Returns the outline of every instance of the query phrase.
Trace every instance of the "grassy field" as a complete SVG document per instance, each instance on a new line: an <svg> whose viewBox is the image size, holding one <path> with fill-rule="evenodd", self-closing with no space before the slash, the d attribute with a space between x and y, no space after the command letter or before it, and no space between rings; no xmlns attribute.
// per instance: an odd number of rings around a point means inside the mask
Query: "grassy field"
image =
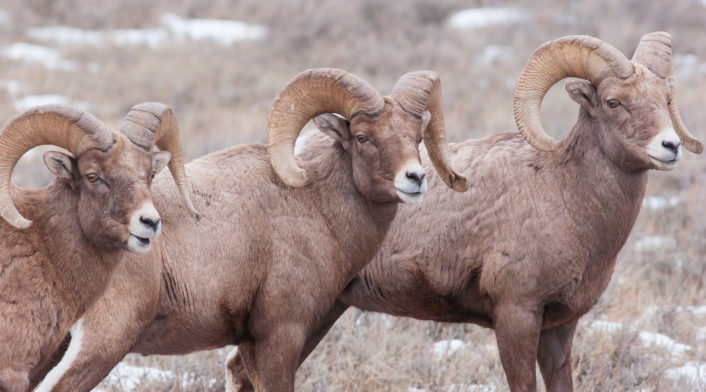
<svg viewBox="0 0 706 392"><path fill-rule="evenodd" d="M402 74L417 69L434 69L441 75L449 141L458 141L515 129L512 113L512 92L523 63L540 43L568 34L590 34L605 40L630 56L643 33L667 30L674 36L674 65L682 118L696 137L706 140L706 0L565 2L556 0L520 1L403 0L399 1L365 0L300 2L291 0L191 1L154 1L0 0L0 118L5 121L36 102L63 102L85 108L115 129L131 105L155 99L172 105L180 122L186 160L238 143L263 141L269 106L277 91L298 72L311 67L336 67L352 71L386 94ZM618 262L612 281L596 307L581 320L573 346L574 384L577 391L706 391L706 159L685 152L683 161L673 172L652 172L643 210ZM297 373L297 388L303 391L406 391L491 392L507 390L492 331L471 325L424 322L349 310ZM222 367L228 348L178 357L127 357L115 373L100 386L101 390L172 391L223 390ZM544 127L558 139L567 134L576 118L577 108L558 83L549 93L543 104ZM213 18L243 21L247 30L266 33L227 43L180 30L193 18ZM37 153L31 153L22 160L12 180L18 185L37 187L52 179ZM466 19L466 27L457 27L460 10L485 7L481 19ZM55 25L74 29L46 30Z"/></svg>

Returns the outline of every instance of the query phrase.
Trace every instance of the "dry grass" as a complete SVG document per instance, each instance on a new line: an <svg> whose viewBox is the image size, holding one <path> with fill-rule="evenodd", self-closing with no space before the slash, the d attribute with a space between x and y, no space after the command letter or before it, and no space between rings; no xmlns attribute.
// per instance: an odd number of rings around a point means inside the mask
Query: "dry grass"
<svg viewBox="0 0 706 392"><path fill-rule="evenodd" d="M361 76L384 92L405 72L418 69L435 69L442 77L447 125L451 142L514 128L511 110L513 85L525 60L540 43L569 33L598 35L629 55L643 33L662 29L672 32L682 117L696 136L706 140L703 92L706 88L706 7L703 0L562 2L555 0L533 2L480 0L398 1L367 0L300 2L288 0L265 2L257 0L195 2L191 0L122 1L30 0L24 2L0 0L0 9L10 13L10 22L0 22L0 47L23 41L57 48L63 58L79 65L72 71L49 71L40 64L19 62L0 56L0 118L7 119L18 113L12 102L26 95L59 94L84 107L114 127L135 103L156 99L173 105L180 121L187 159L237 143L263 140L269 106L278 89L299 71L310 67L327 66L343 68ZM574 379L578 391L694 391L706 389L706 379L699 387L666 378L666 370L693 361L706 363L706 315L687 312L685 306L706 306L706 207L705 166L703 158L686 153L684 162L672 173L652 173L647 196L673 197L677 204L659 209L644 208L630 238L620 256L612 283L595 308L580 322L574 345ZM472 325L444 324L403 319L349 310L298 372L298 389L309 391L414 391L500 391L507 390L492 332ZM206 41L169 42L158 48L107 44L95 47L76 45L58 46L28 38L26 28L57 25L100 30L156 27L166 11L187 18L227 18L266 25L270 32L266 41L240 43L227 47ZM177 375L165 382L143 381L136 390L223 390L222 365L227 349L179 357L127 357L126 363L172 370ZM455 10L483 6L517 7L525 11L527 18L511 26L492 26L474 31L450 28L446 20ZM559 85L550 91L542 111L548 131L558 137L565 135L575 119L576 107ZM15 183L36 186L51 180L37 153L23 161L15 176ZM675 347L645 346L640 331L661 333L692 348L679 357L669 354ZM431 352L434 342L460 338L466 345L451 354L439 356ZM622 323L623 329L612 333L590 328L593 319ZM644 238L663 236L662 246L650 249ZM21 83L18 91L4 88L8 79ZM126 389L103 383L102 389ZM489 45L501 54L490 56Z"/></svg>

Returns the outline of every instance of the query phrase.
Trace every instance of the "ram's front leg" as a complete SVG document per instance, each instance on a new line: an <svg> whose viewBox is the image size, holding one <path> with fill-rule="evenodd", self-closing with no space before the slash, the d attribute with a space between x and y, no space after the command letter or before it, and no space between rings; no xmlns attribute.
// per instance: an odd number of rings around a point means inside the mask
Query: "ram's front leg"
<svg viewBox="0 0 706 392"><path fill-rule="evenodd" d="M254 392L254 387L249 378L242 359L239 349L234 349L228 356L226 361L225 368L226 392ZM306 341L299 363L301 365L327 333L339 317L344 313L348 306L337 300L329 313L324 318L316 330L311 333Z"/></svg>
<svg viewBox="0 0 706 392"><path fill-rule="evenodd" d="M501 362L505 371L510 390L514 392L536 392L536 377L535 375L537 352L541 322L541 316L534 306L525 306L514 304L499 304L496 308L494 314L494 324Z"/></svg>
<svg viewBox="0 0 706 392"><path fill-rule="evenodd" d="M29 384L29 375L27 371L20 370L16 370L11 368L7 368L3 369L0 369L0 391L7 392L24 392L28 388Z"/></svg>
<svg viewBox="0 0 706 392"><path fill-rule="evenodd" d="M253 382L256 392L294 392L295 375L304 346L306 333L305 326L301 324L297 325L290 324L276 326L255 341L252 345L241 345L243 363L248 372L249 377Z"/></svg>
<svg viewBox="0 0 706 392"><path fill-rule="evenodd" d="M112 283L101 299L97 301L71 329L71 340L61 360L43 379L36 390L38 392L55 391L90 391L103 380L134 346L146 324L153 318L152 314L159 289L156 268L147 264L122 264L117 272L123 276L135 275L119 284ZM135 295L141 292L145 295Z"/></svg>
<svg viewBox="0 0 706 392"><path fill-rule="evenodd" d="M101 325L91 324L82 317L71 329L71 340L61 360L43 379L35 391L39 392L58 391L89 391L103 380L131 349L132 343L136 340L133 321L123 322L116 320Z"/></svg>

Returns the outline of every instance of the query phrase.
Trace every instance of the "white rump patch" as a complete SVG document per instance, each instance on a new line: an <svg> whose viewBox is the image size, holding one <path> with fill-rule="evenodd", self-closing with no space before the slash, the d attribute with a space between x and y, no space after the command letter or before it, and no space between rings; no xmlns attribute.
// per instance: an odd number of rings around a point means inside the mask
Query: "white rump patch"
<svg viewBox="0 0 706 392"><path fill-rule="evenodd" d="M71 340L68 348L61 360L47 375L35 390L35 392L47 392L53 389L61 378L68 370L75 361L80 352L84 336L82 327L83 319L81 318L70 328Z"/></svg>

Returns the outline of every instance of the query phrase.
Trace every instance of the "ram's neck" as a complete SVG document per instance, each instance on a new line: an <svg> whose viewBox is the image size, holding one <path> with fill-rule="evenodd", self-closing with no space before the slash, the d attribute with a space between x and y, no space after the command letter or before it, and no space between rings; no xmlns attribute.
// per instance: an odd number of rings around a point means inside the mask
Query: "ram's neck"
<svg viewBox="0 0 706 392"><path fill-rule="evenodd" d="M348 155L338 151L334 147L330 152L330 156L324 156L310 163L309 170L325 171L328 173L313 185L317 190L319 197L316 204L335 240L339 259L335 261L340 267L342 284L346 284L351 279L373 258L378 251L397 211L398 203L378 203L367 200L358 192L353 183L351 163Z"/></svg>
<svg viewBox="0 0 706 392"><path fill-rule="evenodd" d="M575 222L586 227L598 241L606 255L617 253L625 242L633 227L641 206L647 183L647 170L628 172L618 167L605 155L600 147L596 131L592 129L595 125L583 112L579 120L566 140L560 143L554 164L564 168L555 171L563 176L560 180L563 184L565 204Z"/></svg>
<svg viewBox="0 0 706 392"><path fill-rule="evenodd" d="M71 321L85 310L106 286L111 271L117 264L123 252L106 249L99 249L89 243L81 230L76 213L78 200L77 195L59 180L40 190L18 190L16 200L17 206L21 213L34 223L26 233L34 240L33 251L42 256L42 276L46 289L52 292L53 300L63 304L62 308L67 312L61 317Z"/></svg>

